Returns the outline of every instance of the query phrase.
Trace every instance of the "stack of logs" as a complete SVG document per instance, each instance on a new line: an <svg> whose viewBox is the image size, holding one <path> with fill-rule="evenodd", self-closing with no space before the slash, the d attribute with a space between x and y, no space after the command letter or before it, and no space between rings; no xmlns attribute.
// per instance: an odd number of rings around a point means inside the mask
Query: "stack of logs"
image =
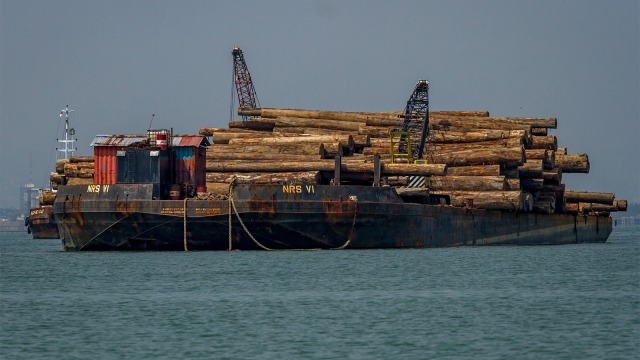
<svg viewBox="0 0 640 360"><path fill-rule="evenodd" d="M93 156L72 156L68 159L62 159L56 160L55 166L56 172L50 172L50 180L53 190L57 190L60 185L76 185L93 184L94 172L94 160ZM55 192L44 192L42 197L40 199L40 206L52 205L55 200Z"/></svg>
<svg viewBox="0 0 640 360"><path fill-rule="evenodd" d="M341 164L342 179L366 180L373 177L373 156L380 156L382 160L382 174L399 193L415 193L415 189L403 189L411 175L427 176L429 193L449 196L452 206L472 206L476 208L522 211L547 214L560 213L608 215L610 211L626 210L626 201L614 202L612 193L582 193L566 191L562 179L562 173L589 173L588 154L568 154L566 148L559 147L555 136L549 134L548 130L557 128L556 118L534 118L490 117L487 111L451 111L430 113L429 132L423 155L428 165L392 163L390 131L402 128L401 112L346 112L264 108L259 109L239 109L239 115L255 117L245 121L231 121L228 128L202 128L200 135L212 136L213 144L207 149L207 187L209 191L224 191L232 180L243 183L275 183L290 181L316 184L333 175L336 155L343 156Z"/></svg>

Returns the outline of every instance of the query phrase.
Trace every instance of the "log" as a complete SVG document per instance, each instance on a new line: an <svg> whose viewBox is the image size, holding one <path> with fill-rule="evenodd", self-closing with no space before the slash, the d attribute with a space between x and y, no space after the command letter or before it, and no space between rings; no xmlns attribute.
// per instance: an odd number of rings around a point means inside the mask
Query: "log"
<svg viewBox="0 0 640 360"><path fill-rule="evenodd" d="M526 130L530 133L531 129L531 125L506 122L491 118L477 117L435 117L429 119L429 128L435 130L449 130L451 127L467 129L483 129L506 130Z"/></svg>
<svg viewBox="0 0 640 360"><path fill-rule="evenodd" d="M543 171L542 178L546 181L555 181L553 182L558 183L562 182L562 172L558 167L551 169L544 169Z"/></svg>
<svg viewBox="0 0 640 360"><path fill-rule="evenodd" d="M357 132L361 126L360 123L354 122L325 119L314 119L295 117L279 116L275 118L275 127L308 127L332 130L347 131Z"/></svg>
<svg viewBox="0 0 640 360"><path fill-rule="evenodd" d="M344 131L325 129L318 128L300 127L273 127L273 134L294 135L296 134L301 135L352 135L356 133L352 131Z"/></svg>
<svg viewBox="0 0 640 360"><path fill-rule="evenodd" d="M565 147L558 147L556 151L557 154L567 155L568 154L567 152L567 148Z"/></svg>
<svg viewBox="0 0 640 360"><path fill-rule="evenodd" d="M528 162L531 159L537 159L542 160L543 168L546 169L553 169L555 166L555 151L551 150L541 149L525 149L525 156Z"/></svg>
<svg viewBox="0 0 640 360"><path fill-rule="evenodd" d="M206 181L206 185L207 193L213 194L228 195L229 193L229 189L230 185L229 183L215 182Z"/></svg>
<svg viewBox="0 0 640 360"><path fill-rule="evenodd" d="M516 124L522 124L529 125L533 128L548 128L557 129L557 118L539 118L517 117L491 117L495 120Z"/></svg>
<svg viewBox="0 0 640 360"><path fill-rule="evenodd" d="M506 182L504 176L454 176L448 175L446 176L432 176L428 181L428 188L432 190L441 191L447 190L480 191L506 190Z"/></svg>
<svg viewBox="0 0 640 360"><path fill-rule="evenodd" d="M341 143L322 143L319 150L320 152L320 157L323 159L335 159L335 157L340 156L351 153L352 148L345 146Z"/></svg>
<svg viewBox="0 0 640 360"><path fill-rule="evenodd" d="M426 151L424 158L431 164L446 164L449 166L488 165L494 165L498 164L506 166L518 166L524 163L524 147L515 147L513 148L494 148L452 151Z"/></svg>
<svg viewBox="0 0 640 360"><path fill-rule="evenodd" d="M548 134L548 130L549 129L545 128L532 127L531 132L532 135L537 136L547 136Z"/></svg>
<svg viewBox="0 0 640 360"><path fill-rule="evenodd" d="M262 114L269 114L280 110L299 111L307 111L307 113L317 112L320 110L308 110L288 109L266 108L241 108L237 111L239 115L269 117ZM489 112L485 110L467 110L459 111L432 111L430 114L446 116L482 116L487 117L489 116ZM341 112L347 114L351 114L368 115L389 118L396 118L402 115L402 111L388 111L386 112Z"/></svg>
<svg viewBox="0 0 640 360"><path fill-rule="evenodd" d="M585 192L566 190L564 196L567 202L572 202L597 203L609 205L613 205L615 195L614 193L594 192Z"/></svg>
<svg viewBox="0 0 640 360"><path fill-rule="evenodd" d="M63 174L64 172L64 165L69 162L69 159L57 159L55 163L55 169L58 174Z"/></svg>
<svg viewBox="0 0 640 360"><path fill-rule="evenodd" d="M390 158L390 148L388 147L374 146L368 146L370 147L366 147L362 150L362 154L371 156L374 155L378 155L385 158ZM374 140L376 139L371 139Z"/></svg>
<svg viewBox="0 0 640 360"><path fill-rule="evenodd" d="M227 162L217 162L207 161L205 169L209 172L297 172L320 171L333 171L335 167L335 160L319 160L311 162L290 162L286 161L274 162L241 161ZM389 176L407 176L414 175L421 176L442 175L446 175L446 165L440 164L386 164L382 163L382 175ZM373 173L373 163L360 162L356 163L346 163L342 163L341 171L346 172L356 172Z"/></svg>
<svg viewBox="0 0 640 360"><path fill-rule="evenodd" d="M579 211L579 204L577 203L566 203L565 210L565 212L570 214L577 215Z"/></svg>
<svg viewBox="0 0 640 360"><path fill-rule="evenodd" d="M375 118L371 118L366 120L364 123L366 126L387 127L401 128L403 124L403 120L401 119L389 119Z"/></svg>
<svg viewBox="0 0 640 360"><path fill-rule="evenodd" d="M243 115L250 113L255 114L259 113L262 118L269 118L274 119L280 117L290 117L316 119L323 119L363 123L370 125L367 121L381 122L383 123L394 124L398 123L398 119L397 115L391 113L387 114L374 113L352 112L327 111L317 110L291 109L262 108L258 111L254 110L248 111L245 109L239 109L238 114Z"/></svg>
<svg viewBox="0 0 640 360"><path fill-rule="evenodd" d="M544 188L544 183L543 179L529 178L521 178L520 181L520 188L525 191L532 193L538 192L543 190Z"/></svg>
<svg viewBox="0 0 640 360"><path fill-rule="evenodd" d="M507 178L512 178L519 179L520 177L519 171L517 166L501 166L500 173L500 175L504 176Z"/></svg>
<svg viewBox="0 0 640 360"><path fill-rule="evenodd" d="M509 138L513 138L520 139L521 143L528 143L530 136L528 130L498 130L477 129L464 132L452 131L434 130L430 131L426 139L430 143L458 143L481 142L492 140L497 140Z"/></svg>
<svg viewBox="0 0 640 360"><path fill-rule="evenodd" d="M72 163L80 163L89 162L93 163L94 161L94 156L90 155L91 156L72 156L69 158L69 162Z"/></svg>
<svg viewBox="0 0 640 360"><path fill-rule="evenodd" d="M272 131L275 125L274 121L267 122L269 121L261 121L257 119L251 119L253 120L239 121L230 121L228 125L229 128L242 129L246 129L260 131Z"/></svg>
<svg viewBox="0 0 640 360"><path fill-rule="evenodd" d="M225 161L230 160L283 160L285 157L281 154L258 152L227 152L207 151L206 160L213 160ZM322 159L321 155L318 154L314 155L307 155L287 154L285 158L289 161L313 161Z"/></svg>
<svg viewBox="0 0 640 360"><path fill-rule="evenodd" d="M64 180L63 179L64 175L63 171L62 173L55 172L51 172L50 175L50 182L54 183L55 184L62 184Z"/></svg>
<svg viewBox="0 0 640 360"><path fill-rule="evenodd" d="M443 150L450 151L472 149L501 148L510 148L521 147L523 144L523 139L515 137L511 138L472 142L448 143L435 143L428 141L425 144L425 149L434 151ZM390 138L370 138L369 141L371 147L377 147L389 149L391 143ZM398 138L396 137L395 141L397 142Z"/></svg>
<svg viewBox="0 0 640 360"><path fill-rule="evenodd" d="M452 206L464 207L468 206L468 199L472 199L472 208L493 210L530 211L533 207L533 197L528 193L520 191L437 191L431 191L431 194L440 195L446 195L450 197Z"/></svg>
<svg viewBox="0 0 640 360"><path fill-rule="evenodd" d="M552 185L550 184L544 184L543 190L541 191L545 192L549 192L554 193L557 199L562 199L564 203L565 184Z"/></svg>
<svg viewBox="0 0 640 360"><path fill-rule="evenodd" d="M93 179L83 178L69 178L67 179L66 180L66 185L84 185L93 184Z"/></svg>
<svg viewBox="0 0 640 360"><path fill-rule="evenodd" d="M614 200L613 205L615 208L616 206L617 211L627 211L627 200Z"/></svg>
<svg viewBox="0 0 640 360"><path fill-rule="evenodd" d="M359 147L371 146L371 139L370 135L352 135L353 143L354 141L354 146Z"/></svg>
<svg viewBox="0 0 640 360"><path fill-rule="evenodd" d="M587 154L578 154L564 155L556 153L555 162L556 167L560 168L563 173L588 173L590 169L590 165L589 160Z"/></svg>
<svg viewBox="0 0 640 360"><path fill-rule="evenodd" d="M325 119L366 123L370 126L369 121L375 121L386 120L395 121L403 114L399 112L348 112L316 110L296 109L270 108L250 109L240 108L237 114L245 116L258 116L264 118L290 117L320 119ZM504 117L491 117L491 121L507 124L525 125L530 127L557 128L557 119L553 118L526 118ZM479 119L488 117L488 112L484 111L476 112L453 112L431 112L429 117L438 118L465 119Z"/></svg>
<svg viewBox="0 0 640 360"><path fill-rule="evenodd" d="M64 165L64 175L69 178L74 177L93 178L94 170L94 162L81 162L73 163L69 162Z"/></svg>
<svg viewBox="0 0 640 360"><path fill-rule="evenodd" d="M606 213L615 212L618 210L615 206L598 203L593 203L579 202L578 204L578 208L580 213L587 214L593 212L602 212Z"/></svg>
<svg viewBox="0 0 640 360"><path fill-rule="evenodd" d="M507 117L497 116L489 117L488 112L468 112L464 113L460 112L430 112L430 119L463 119L467 118L470 121L474 121L478 119L485 118L490 121L506 124L525 125L534 128L548 128L557 129L557 118L537 118L515 117ZM397 116L402 116L399 112Z"/></svg>
<svg viewBox="0 0 640 360"><path fill-rule="evenodd" d="M390 129L389 127L373 126L360 125L359 129L358 130L358 134L363 135L369 135L373 138L389 138L390 134L389 135Z"/></svg>
<svg viewBox="0 0 640 360"><path fill-rule="evenodd" d="M240 173L218 172L208 172L206 175L207 182L224 183L228 184L235 179L236 183L243 184L277 184L295 181L307 184L318 184L320 180L320 175L318 171L313 171L309 172L295 172L285 173L281 172L271 173Z"/></svg>
<svg viewBox="0 0 640 360"><path fill-rule="evenodd" d="M55 200L57 192L45 191L39 199L39 202L40 206L54 205Z"/></svg>
<svg viewBox="0 0 640 360"><path fill-rule="evenodd" d="M506 178L505 176L506 185L505 190L521 190L521 186L520 179L518 178Z"/></svg>
<svg viewBox="0 0 640 360"><path fill-rule="evenodd" d="M531 159L533 160L528 160L522 165L517 168L518 170L519 177L524 178L542 178L543 172L543 161L541 160Z"/></svg>
<svg viewBox="0 0 640 360"><path fill-rule="evenodd" d="M260 138L269 137L288 136L284 134L276 134L271 132L261 131L242 131L240 132L214 132L210 135L212 138L213 144L228 144L230 140L234 139L249 138Z"/></svg>
<svg viewBox="0 0 640 360"><path fill-rule="evenodd" d="M458 117L462 116L485 117L489 117L489 112L484 110L479 110L481 111L434 111L430 112L430 115L437 116L454 116Z"/></svg>
<svg viewBox="0 0 640 360"><path fill-rule="evenodd" d="M549 151L545 149L525 149L525 155L527 160L534 159L547 160Z"/></svg>
<svg viewBox="0 0 640 360"><path fill-rule="evenodd" d="M207 148L207 153L238 153L242 152L251 153L264 153L290 155L320 155L320 144L273 144L271 145L212 145Z"/></svg>
<svg viewBox="0 0 640 360"><path fill-rule="evenodd" d="M237 133L264 133L268 134L270 132L266 131L262 131L246 129L238 128L202 128L199 130L199 134L205 136L213 136L214 133L222 133L226 132Z"/></svg>
<svg viewBox="0 0 640 360"><path fill-rule="evenodd" d="M439 151L437 150L448 151L464 150L475 149L498 148L511 148L523 146L523 138L509 138L507 139L484 141L461 143L425 143L425 149L431 151Z"/></svg>
<svg viewBox="0 0 640 360"><path fill-rule="evenodd" d="M447 176L500 176L500 165L474 165L476 166L447 167Z"/></svg>
<svg viewBox="0 0 640 360"><path fill-rule="evenodd" d="M532 136L531 146L531 149L543 149L554 150L554 152L557 148L557 138L554 136Z"/></svg>
<svg viewBox="0 0 640 360"><path fill-rule="evenodd" d="M353 146L354 140L351 135L313 135L305 136L301 136L279 137L277 136L258 138L235 139L229 140L229 145L261 145L284 144L296 144L300 145L305 144L316 144L337 142L341 142L346 145Z"/></svg>
<svg viewBox="0 0 640 360"><path fill-rule="evenodd" d="M395 189L396 193L402 198L402 200L408 203L430 203L430 191L425 188L407 188L399 187Z"/></svg>

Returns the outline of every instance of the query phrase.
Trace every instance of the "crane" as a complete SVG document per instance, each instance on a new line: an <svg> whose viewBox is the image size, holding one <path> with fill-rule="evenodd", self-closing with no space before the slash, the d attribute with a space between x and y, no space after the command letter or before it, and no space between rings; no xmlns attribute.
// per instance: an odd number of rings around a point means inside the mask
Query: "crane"
<svg viewBox="0 0 640 360"><path fill-rule="evenodd" d="M234 70L234 81L237 94L239 108L254 108L259 107L259 103L249 70L246 64L242 50L236 45L232 50ZM251 117L243 115L242 117L244 121ZM233 94L232 96L232 109L233 107Z"/></svg>
<svg viewBox="0 0 640 360"><path fill-rule="evenodd" d="M429 82L425 80L419 80L412 94L406 104L405 110L401 116L403 123L401 131L390 131L391 143L390 149L391 155L391 162L394 163L396 158L404 159L408 163L419 163L426 164L426 160L422 160L429 124L429 101L428 92ZM422 176L410 176L408 179L407 187L423 187L428 186L426 177ZM398 143L398 149L397 154L394 150L394 145ZM399 135L399 142L395 139Z"/></svg>
<svg viewBox="0 0 640 360"><path fill-rule="evenodd" d="M425 80L418 80L415 89L406 104L405 110L401 116L403 120L402 130L391 132L391 137L392 145L391 149L392 153L392 161L396 158L405 157L407 162L413 162L422 159L426 138L428 134L429 116L429 98L428 94L429 86L429 82ZM393 144L398 143L398 152L394 154ZM394 137L400 135L400 140L395 142Z"/></svg>

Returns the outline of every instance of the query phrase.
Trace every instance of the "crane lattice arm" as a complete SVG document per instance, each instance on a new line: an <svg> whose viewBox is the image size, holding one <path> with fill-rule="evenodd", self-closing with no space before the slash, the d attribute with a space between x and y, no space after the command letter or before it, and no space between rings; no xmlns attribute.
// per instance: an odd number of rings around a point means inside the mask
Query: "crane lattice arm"
<svg viewBox="0 0 640 360"><path fill-rule="evenodd" d="M237 46L233 48L232 53L234 61L234 80L237 93L239 108L257 108L256 104L259 104L254 86L251 77L250 73L246 64L242 50ZM243 120L247 120L247 116L243 116Z"/></svg>
<svg viewBox="0 0 640 360"><path fill-rule="evenodd" d="M411 146L411 152L413 160L422 159L426 138L428 133L429 117L429 98L428 93L429 82L425 80L419 80L410 98L407 102L405 109L402 116L403 120L402 132L408 132ZM400 144L401 148L403 144L401 140ZM404 152L407 149L399 149Z"/></svg>

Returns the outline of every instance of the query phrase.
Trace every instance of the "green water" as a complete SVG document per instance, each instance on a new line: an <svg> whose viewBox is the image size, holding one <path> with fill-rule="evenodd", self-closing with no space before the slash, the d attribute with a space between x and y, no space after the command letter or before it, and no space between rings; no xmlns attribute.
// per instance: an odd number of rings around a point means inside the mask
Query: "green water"
<svg viewBox="0 0 640 360"><path fill-rule="evenodd" d="M608 243L603 244L515 247L474 247L437 249L247 252L62 252L60 240L32 240L23 233L0 233L0 358L17 359L417 359L637 359L640 352L640 227L616 227Z"/></svg>

